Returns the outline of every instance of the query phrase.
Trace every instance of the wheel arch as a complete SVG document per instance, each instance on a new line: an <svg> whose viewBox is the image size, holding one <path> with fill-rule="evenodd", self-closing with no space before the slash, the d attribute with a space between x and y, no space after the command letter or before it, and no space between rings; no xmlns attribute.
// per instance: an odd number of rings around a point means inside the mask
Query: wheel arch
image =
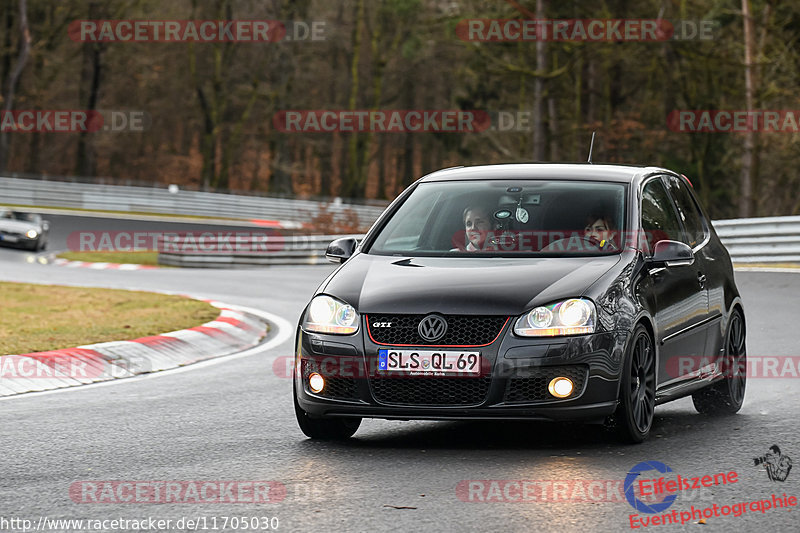
<svg viewBox="0 0 800 533"><path fill-rule="evenodd" d="M623 358L620 362L620 373L617 380L616 393L618 399L625 366L625 360L628 356L630 345L633 339L633 333L640 324L644 326L650 336L653 346L657 373L660 354L657 341L655 335L655 331L652 318L645 313L641 313L634 321L624 345ZM656 384L658 381L658 377L656 374Z"/></svg>

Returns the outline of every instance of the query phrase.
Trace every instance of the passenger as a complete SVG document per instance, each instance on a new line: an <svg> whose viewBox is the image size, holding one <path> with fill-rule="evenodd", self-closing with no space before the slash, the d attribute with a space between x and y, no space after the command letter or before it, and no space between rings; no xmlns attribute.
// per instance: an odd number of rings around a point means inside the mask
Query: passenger
<svg viewBox="0 0 800 533"><path fill-rule="evenodd" d="M592 243L596 245L602 250L618 250L616 242L617 232L612 217L604 214L595 214L590 215L586 218L585 235Z"/></svg>

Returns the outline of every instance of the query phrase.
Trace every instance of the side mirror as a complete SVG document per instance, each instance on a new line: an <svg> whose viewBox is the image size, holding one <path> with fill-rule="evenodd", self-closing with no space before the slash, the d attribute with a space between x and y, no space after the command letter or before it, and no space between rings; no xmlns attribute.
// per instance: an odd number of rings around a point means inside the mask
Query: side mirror
<svg viewBox="0 0 800 533"><path fill-rule="evenodd" d="M48 220L43 220L42 223L42 228L44 231L48 231L50 226Z"/></svg>
<svg viewBox="0 0 800 533"><path fill-rule="evenodd" d="M648 259L648 263L652 266L659 267L665 267L688 266L693 264L694 260L694 255L692 249L686 244L681 242L668 240L663 240L656 243L653 255Z"/></svg>
<svg viewBox="0 0 800 533"><path fill-rule="evenodd" d="M358 245L358 241L352 237L344 237L332 241L327 247L325 255L330 262L337 263L342 263L352 256Z"/></svg>

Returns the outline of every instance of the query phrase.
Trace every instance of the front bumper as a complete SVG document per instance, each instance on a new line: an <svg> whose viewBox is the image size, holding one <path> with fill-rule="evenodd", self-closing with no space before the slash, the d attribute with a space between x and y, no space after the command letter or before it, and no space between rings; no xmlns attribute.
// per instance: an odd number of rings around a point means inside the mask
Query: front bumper
<svg viewBox="0 0 800 533"><path fill-rule="evenodd" d="M16 246L28 246L37 242L40 238L42 234L37 234L37 236L33 238L28 237L26 234L22 234L0 231L0 244Z"/></svg>
<svg viewBox="0 0 800 533"><path fill-rule="evenodd" d="M617 402L619 381L627 332L607 332L571 337L539 339L522 339L509 332L510 322L491 345L463 350L480 351L484 365L480 377L405 376L389 378L377 370L378 349L388 347L379 345L361 332L351 336L326 335L297 331L294 375L298 405L312 417L352 417L393 419L446 420L522 419L531 420L601 420L614 412ZM547 393L547 384L553 376L569 376L577 386L570 398L558 399ZM318 371L326 380L326 387L316 395L309 389L307 375ZM436 347L418 346L426 351Z"/></svg>

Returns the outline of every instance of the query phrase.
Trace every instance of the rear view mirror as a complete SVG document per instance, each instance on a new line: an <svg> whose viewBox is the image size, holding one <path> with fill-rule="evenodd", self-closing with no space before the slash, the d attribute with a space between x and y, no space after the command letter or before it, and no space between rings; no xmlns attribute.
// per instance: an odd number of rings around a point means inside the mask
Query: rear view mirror
<svg viewBox="0 0 800 533"><path fill-rule="evenodd" d="M686 244L681 242L668 240L663 240L656 243L653 255L647 261L654 266L665 267L688 266L693 264L694 260L694 255L692 249Z"/></svg>
<svg viewBox="0 0 800 533"><path fill-rule="evenodd" d="M358 245L358 241L352 237L344 237L332 241L328 246L326 250L326 258L331 262L338 263L342 263L352 256Z"/></svg>

